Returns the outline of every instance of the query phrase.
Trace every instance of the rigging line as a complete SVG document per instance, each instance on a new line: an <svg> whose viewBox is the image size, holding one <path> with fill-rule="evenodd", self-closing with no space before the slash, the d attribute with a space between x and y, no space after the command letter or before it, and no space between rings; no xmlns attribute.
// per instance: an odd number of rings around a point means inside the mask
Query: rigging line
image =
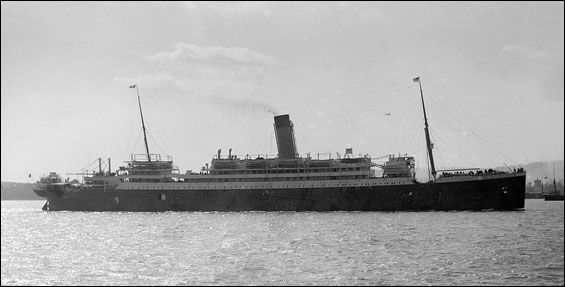
<svg viewBox="0 0 565 287"><path fill-rule="evenodd" d="M415 129L415 131L414 131L412 136L410 140L407 142L409 146L413 141L414 141L415 137L421 133L421 129Z"/></svg>
<svg viewBox="0 0 565 287"><path fill-rule="evenodd" d="M515 162L510 158L503 153L491 144L485 140L468 127L467 126L463 124L465 126L471 130L471 132L481 140L487 144L492 148L498 152L514 164L517 165L517 163Z"/></svg>
<svg viewBox="0 0 565 287"><path fill-rule="evenodd" d="M439 140L439 142L443 142L447 143L448 146L453 146L453 144L449 144L449 143L453 143L453 141L447 140L444 139L443 135L440 136L441 133L437 131L432 132L430 130L435 138ZM470 160L462 156L460 152L451 150L445 150L444 148L444 151L450 152L455 154L459 156L460 160L464 160L466 163L471 165L472 166L478 166L475 164ZM442 153L437 153L440 158L443 159ZM445 159L444 162L445 164Z"/></svg>
<svg viewBox="0 0 565 287"><path fill-rule="evenodd" d="M454 146L453 141L449 139L449 135L444 138L444 134L442 133L438 130L430 130L430 133L432 133L433 137L439 140L439 142L443 142L447 144L449 146ZM466 158L462 156L460 152L455 151L451 150L450 152L452 152L459 156L459 158L464 160L469 164L473 166L476 166L473 162ZM441 153L438 154L441 156ZM460 145L455 145L458 146ZM446 139L447 137L447 141Z"/></svg>
<svg viewBox="0 0 565 287"><path fill-rule="evenodd" d="M81 171L85 170L94 164L98 162L98 158L94 160L94 161L87 165L83 168L82 167Z"/></svg>
<svg viewBox="0 0 565 287"><path fill-rule="evenodd" d="M103 160L101 161L101 165L98 167L103 171L105 171L107 169L108 165L108 159Z"/></svg>
<svg viewBox="0 0 565 287"><path fill-rule="evenodd" d="M136 137L136 141L135 141L131 151L130 154L136 154L136 148L140 138L141 138L141 132L143 131L139 130L138 132L138 136Z"/></svg>
<svg viewBox="0 0 565 287"><path fill-rule="evenodd" d="M476 133L475 131L465 124L459 119L453 115L446 109L440 104L436 101L431 98L433 102L439 105L447 114L451 115L454 119L458 120L460 124L469 129L472 133L474 135L480 139L482 141L488 145L503 156L508 160L515 164L516 164L513 160L499 150L487 141L485 140Z"/></svg>
<svg viewBox="0 0 565 287"><path fill-rule="evenodd" d="M479 106L483 105L483 103L478 103L478 104L470 106L468 106L464 108L457 111L456 110L456 114L460 113L467 110L478 107ZM448 115L441 118L436 121L436 122L440 122L450 117L452 117L457 120L460 121L460 120L448 112ZM441 106L440 106L443 110L447 110ZM431 100L435 102L433 103L438 103L434 100L433 99Z"/></svg>
<svg viewBox="0 0 565 287"><path fill-rule="evenodd" d="M412 152L408 154L415 155L416 155L416 154L421 152L425 150L423 149L426 147L420 147L420 148L413 152Z"/></svg>
<svg viewBox="0 0 565 287"><path fill-rule="evenodd" d="M157 147L157 148L160 152L160 154L167 155L167 153L165 151L157 142L152 136L153 135L149 134L150 139L152 142L153 145L154 143Z"/></svg>

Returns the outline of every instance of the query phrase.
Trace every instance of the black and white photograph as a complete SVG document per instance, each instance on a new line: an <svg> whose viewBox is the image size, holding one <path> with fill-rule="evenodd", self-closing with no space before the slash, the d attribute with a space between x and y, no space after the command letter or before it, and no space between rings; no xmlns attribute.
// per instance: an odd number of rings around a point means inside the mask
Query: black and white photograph
<svg viewBox="0 0 565 287"><path fill-rule="evenodd" d="M565 10L563 1L296 1L1 1L1 286L460 286L564 286L565 85Z"/></svg>

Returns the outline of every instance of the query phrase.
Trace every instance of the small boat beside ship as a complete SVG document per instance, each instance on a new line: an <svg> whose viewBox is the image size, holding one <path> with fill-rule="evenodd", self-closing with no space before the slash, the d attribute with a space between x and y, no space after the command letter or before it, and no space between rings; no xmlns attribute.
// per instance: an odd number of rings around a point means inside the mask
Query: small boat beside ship
<svg viewBox="0 0 565 287"><path fill-rule="evenodd" d="M274 116L274 126L278 155L272 158L262 157L239 156L234 154L222 155L220 149L213 157L211 163L198 172L189 171L182 173L173 164L172 157L149 153L138 88L133 85L137 92L146 153L131 155L131 159L114 171L110 168L102 171L100 158L98 172L84 176L82 182L62 180L60 175L53 172L38 181L34 189L35 193L47 200L42 209L52 211L62 210L83 211L409 211L432 210L518 210L524 208L526 172L521 168L510 172L487 169L474 169L451 171L443 170L438 174L435 168L421 83L419 77L412 80L419 83L425 124L424 130L433 179L427 182L417 182L415 174L415 160L413 156L389 155L385 163L377 164L367 155L355 157L351 148L347 148L343 157L323 159L298 156L294 135L294 126L288 114Z"/></svg>
<svg viewBox="0 0 565 287"><path fill-rule="evenodd" d="M560 191L557 190L557 187L555 177L555 166L553 166L553 182L554 190L551 192L545 193L543 194L545 202L546 201L564 201L564 194Z"/></svg>

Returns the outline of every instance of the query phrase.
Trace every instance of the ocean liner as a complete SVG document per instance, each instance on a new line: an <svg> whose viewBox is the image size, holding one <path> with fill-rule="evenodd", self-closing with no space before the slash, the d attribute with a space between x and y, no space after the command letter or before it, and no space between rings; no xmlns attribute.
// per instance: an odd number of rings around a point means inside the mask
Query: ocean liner
<svg viewBox="0 0 565 287"><path fill-rule="evenodd" d="M231 155L231 148L227 155L222 155L220 149L213 157L211 163L198 172L189 171L182 173L173 164L172 157L149 153L138 87L133 85L137 92L146 153L131 155L131 159L114 171L110 168L110 158L107 163L108 170L102 170L100 158L98 171L84 175L81 180L63 180L59 174L52 172L38 181L34 188L35 193L47 200L42 210L53 211L65 210L76 211L135 211L146 212L169 211L410 211L433 210L519 210L524 208L526 172L521 167L510 172L488 169L444 170L439 173L435 169L421 83L419 77L412 80L419 83L425 124L424 128L432 178L427 182L417 182L415 174L415 160L413 156L390 155L383 164L374 163L368 155L355 157L349 147L343 157L320 159L309 156L300 157L296 148L293 125L288 114L274 116L274 126L278 155L272 158Z"/></svg>

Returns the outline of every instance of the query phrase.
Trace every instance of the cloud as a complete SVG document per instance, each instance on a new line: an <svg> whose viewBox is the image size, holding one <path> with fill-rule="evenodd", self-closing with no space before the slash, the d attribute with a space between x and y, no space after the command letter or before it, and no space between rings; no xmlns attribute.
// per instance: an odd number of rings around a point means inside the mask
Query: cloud
<svg viewBox="0 0 565 287"><path fill-rule="evenodd" d="M212 1L208 2L194 1L185 1L185 6L189 9L206 9L228 16L238 15L245 14L256 14L268 17L272 15L272 10L268 7L268 3L264 2L250 1L236 1L216 2Z"/></svg>
<svg viewBox="0 0 565 287"><path fill-rule="evenodd" d="M158 74L151 74L136 78L118 78L114 80L129 84L137 83L146 88L170 89L170 93L178 93L196 100L202 100L219 109L236 113L261 111L276 115L277 113L273 105L267 103L269 99L264 90L263 81L269 81L269 70L279 63L274 58L255 52L243 47L207 46L183 43L177 43L171 51L161 52L143 57L150 62L167 63L176 63L181 64L181 69L176 69L172 67L165 67L165 72Z"/></svg>
<svg viewBox="0 0 565 287"><path fill-rule="evenodd" d="M134 84L138 85L141 88L157 88L162 87L177 86L177 80L168 75L162 74L158 74L154 75L147 75L142 77L134 78L115 77L114 80L117 82L123 83L124 87Z"/></svg>
<svg viewBox="0 0 565 287"><path fill-rule="evenodd" d="M192 62L196 62L205 63L213 65L273 65L278 62L272 57L255 52L243 47L202 46L184 43L177 43L174 50L169 52L162 52L151 55L146 55L145 58L151 61L169 61Z"/></svg>
<svg viewBox="0 0 565 287"><path fill-rule="evenodd" d="M230 78L229 74L218 74L212 77L205 73L197 77L193 77L175 78L171 76L163 74L154 74L136 78L127 78L115 77L115 81L123 83L124 87L137 83L142 89L174 89L181 92L189 97L207 102L211 105L222 110L236 113L249 112L265 112L274 115L280 114L274 106L265 102L268 99L261 99L261 95L256 92L261 89L258 84L252 81L243 81Z"/></svg>
<svg viewBox="0 0 565 287"><path fill-rule="evenodd" d="M224 91L228 91L233 95L241 95L252 92L258 87L254 82L237 80L229 77L229 74L217 74L214 76L208 76L207 72L200 75L187 76L178 78L165 74L150 74L135 78L130 78L116 77L115 81L123 83L124 87L133 84L137 84L139 88L148 89L163 89L172 88L181 91L208 97L212 95L220 94Z"/></svg>
<svg viewBox="0 0 565 287"><path fill-rule="evenodd" d="M532 59L539 60L547 60L552 58L551 54L532 48L513 45L507 45L502 48L502 52L515 55L525 56Z"/></svg>

